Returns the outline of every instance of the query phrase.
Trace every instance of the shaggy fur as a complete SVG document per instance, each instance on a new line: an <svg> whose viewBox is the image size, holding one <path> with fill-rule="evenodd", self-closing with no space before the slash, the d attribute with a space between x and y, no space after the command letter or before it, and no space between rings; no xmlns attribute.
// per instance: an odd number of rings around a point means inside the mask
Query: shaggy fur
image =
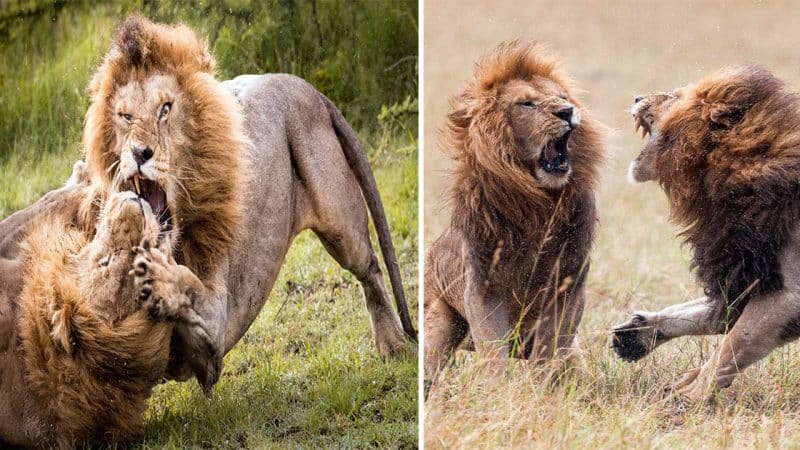
<svg viewBox="0 0 800 450"><path fill-rule="evenodd" d="M601 128L573 96L573 83L557 68L555 59L537 44L517 41L499 46L479 63L474 77L453 101L445 136L445 153L455 160L447 192L452 209L451 225L428 250L425 279L426 377L431 377L469 330L478 349L501 340L500 353L509 353L509 339L515 339L520 346L516 355L545 360L570 346L583 309L583 287L596 218L594 202L597 169L602 157ZM542 171L541 154L549 143L566 137L570 169L567 175L553 175ZM572 120L560 112L574 109ZM513 337L513 329L519 321L521 327Z"/></svg>
<svg viewBox="0 0 800 450"><path fill-rule="evenodd" d="M223 354L243 335L265 301L288 247L297 233L310 227L321 237L329 252L363 284L377 346L385 355L402 354L406 346L403 330L414 336L387 223L376 184L355 133L330 101L302 80L287 76L243 76L226 86L213 79L214 61L204 45L188 27L160 25L135 17L120 25L109 52L90 83L91 103L86 120L84 148L95 197L86 204L100 203L109 192L136 188L137 176L150 187L141 192L163 191L165 200L159 216L163 231L175 244L175 265L170 269L178 275L188 268L205 287L197 295L196 309L210 326L214 345L209 349L203 331L178 324L173 338L169 376L183 380L194 374L207 393L220 374ZM369 238L365 201L373 218L401 316L392 310Z"/></svg>
<svg viewBox="0 0 800 450"><path fill-rule="evenodd" d="M143 239L155 242L159 226L149 208L129 192L111 198L106 205L92 241L88 241L84 232L60 218L45 220L34 226L23 243L21 260L25 283L19 299L12 340L20 342L11 361L7 361L0 396L4 408L11 408L0 423L0 441L10 445L74 447L92 443L126 441L137 437L142 433L143 415L152 387L162 379L169 358L169 344L174 320L194 319L194 314L187 314L190 302L184 291L166 298L151 292L145 281L150 275L140 272L141 277L129 273L136 263L146 266L156 250L132 249Z"/></svg>
<svg viewBox="0 0 800 450"><path fill-rule="evenodd" d="M187 26L154 24L137 16L124 22L116 32L110 50L89 84L91 103L87 113L83 139L85 156L94 192L83 209L101 202L111 192L134 188L132 177L136 174L157 184L164 192L171 228L161 231L170 234L175 245L176 273L186 266L207 287L201 297L226 296L225 280L220 270L225 267L243 233L243 191L247 176L244 154L250 143L243 131L243 119L239 104L214 78L214 60L204 43ZM197 339L196 332L181 325L173 341L175 365L184 364L188 353L192 371L207 391L218 377L223 351L222 331L216 330L217 342L210 348L205 348L205 339ZM133 150L136 145L152 149L153 157L138 166L134 161ZM167 102L171 107L167 117L155 115ZM184 368L176 376L183 378L188 376ZM220 306L211 306L219 315Z"/></svg>
<svg viewBox="0 0 800 450"><path fill-rule="evenodd" d="M176 253L179 262L189 267L202 278L209 276L228 256L241 232L242 202L245 168L243 161L244 148L250 143L243 133L241 108L214 78L215 61L204 44L189 27L182 25L171 26L153 23L134 16L121 25L103 62L92 77L89 87L91 102L87 113L83 140L85 156L92 183L101 197L112 191L112 181L116 175L123 144L113 126L118 112L113 107L113 101L121 86L143 82L157 74L167 74L176 80L183 101L172 108L181 108L186 119L179 124L180 145L169 147L169 169L175 183L180 182L183 188L175 188L174 215L179 218L180 236Z"/></svg>
<svg viewBox="0 0 800 450"><path fill-rule="evenodd" d="M791 258L793 234L800 212L800 135L795 124L800 123L800 98L765 68L755 66L737 66L721 70L692 85L669 94L654 94L642 100L643 105L634 107L634 118L652 133L646 147L632 165L631 172L637 181L655 180L661 184L670 202L672 219L683 228L681 234L692 249L692 264L708 298L693 303L696 327L680 332L657 322L661 313L640 313L616 331L614 346L623 358L633 360L642 357L659 344L678 335L730 332L735 338L737 329L772 327L778 331L785 326L792 331L797 313L790 313L775 323L754 325L751 321L738 326L753 299L776 298L776 309L786 292L786 268L783 261ZM758 343L766 352L795 335L785 331L777 340L765 339ZM670 312L673 317L686 316L690 308L678 305ZM722 381L707 374L706 379L724 386L730 383L732 375ZM706 388L698 382L686 388L694 394ZM752 361L741 356L737 362L739 371ZM643 122L646 111L658 111ZM661 334L652 341L653 329ZM642 347L632 353L628 352L635 346Z"/></svg>

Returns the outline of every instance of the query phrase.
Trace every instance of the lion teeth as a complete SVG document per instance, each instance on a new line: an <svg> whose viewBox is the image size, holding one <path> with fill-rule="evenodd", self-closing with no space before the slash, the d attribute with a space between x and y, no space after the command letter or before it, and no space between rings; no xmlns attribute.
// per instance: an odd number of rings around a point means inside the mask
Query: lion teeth
<svg viewBox="0 0 800 450"><path fill-rule="evenodd" d="M135 190L135 192L138 194L136 195L141 195L140 184L139 179L139 175L137 174L136 173L133 177L133 182Z"/></svg>

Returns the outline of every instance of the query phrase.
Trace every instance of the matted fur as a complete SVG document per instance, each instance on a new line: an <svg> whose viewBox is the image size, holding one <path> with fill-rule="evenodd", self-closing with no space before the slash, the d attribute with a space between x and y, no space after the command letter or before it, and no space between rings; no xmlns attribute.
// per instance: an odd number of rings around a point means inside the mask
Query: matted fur
<svg viewBox="0 0 800 450"><path fill-rule="evenodd" d="M692 264L708 296L725 300L732 308L731 325L750 297L781 289L783 283L778 256L792 227L800 216L800 133L792 124L800 123L800 99L766 69L756 66L738 66L720 70L682 91L681 95L659 120L659 137L651 143L655 156L652 167L670 202L672 219L683 228L681 234L691 246L693 254Z"/></svg>
<svg viewBox="0 0 800 450"><path fill-rule="evenodd" d="M736 66L723 69L704 78L697 83L668 93L652 94L637 100L632 111L636 122L652 135L630 168L634 181L658 181L668 196L673 221L683 228L681 234L692 250L692 265L706 293L705 297L668 307L658 312L636 311L629 321L614 328L613 347L621 358L632 361L642 358L658 346L674 338L687 335L725 334L718 347L701 368L690 371L674 388L678 394L694 401L710 398L714 389L729 386L737 374L775 349L799 336L797 299L800 283L795 271L800 263L800 182L800 97L766 69L756 66Z"/></svg>
<svg viewBox="0 0 800 450"><path fill-rule="evenodd" d="M185 192L176 199L178 227L181 234L176 255L179 262L189 267L201 278L208 276L226 259L241 232L243 179L246 173L242 153L249 142L243 133L240 105L214 78L215 61L205 45L188 26L155 24L141 17L132 17L122 24L115 34L109 51L92 78L89 87L91 102L87 113L83 139L85 156L92 183L101 199L110 191L119 157L114 127L115 112L109 104L118 88L132 81L142 81L154 75L165 74L174 76L185 98L190 99L182 104L187 118L184 133L189 139L181 148L171 149L178 155L171 163L172 174L182 182Z"/></svg>
<svg viewBox="0 0 800 450"><path fill-rule="evenodd" d="M571 92L575 90L573 81L557 68L557 60L539 43L514 41L499 46L478 63L474 76L463 91L451 100L452 111L448 116L444 152L455 161L448 187L448 194L453 211L452 218L453 226L461 228L477 239L504 240L508 245L522 238L531 239L531 233L539 233L549 221L555 210L563 220L570 209L569 203L577 192L594 190L597 180L597 171L602 158L600 147L601 127L581 108L580 104ZM578 157L572 161L574 171L562 194L555 196L543 188L521 162L505 112L497 109L497 92L508 81L516 79L528 80L535 77L547 78L554 81L570 93L568 100L583 111L582 126L570 137L570 146ZM555 207L559 196L564 205L560 208Z"/></svg>
<svg viewBox="0 0 800 450"><path fill-rule="evenodd" d="M602 159L602 128L575 99L573 82L558 69L556 61L540 44L514 41L500 45L478 63L474 76L463 91L452 99L445 136L445 153L455 161L446 192L452 210L451 225L428 250L425 279L426 337L426 377L432 376L470 329L478 349L490 341L519 339L518 356L545 359L555 356L555 348L570 347L583 307L583 287L596 218L594 198L598 167ZM529 160L524 160L525 142L520 142L510 119L512 105L504 101L506 90L516 83L536 90L541 83L554 84L562 94L544 99L538 108L572 106L581 118L569 137L568 148L572 171L565 185L555 189L541 184ZM543 132L541 123L533 123L531 138ZM480 312L486 302L494 305ZM516 324L518 336L510 336Z"/></svg>

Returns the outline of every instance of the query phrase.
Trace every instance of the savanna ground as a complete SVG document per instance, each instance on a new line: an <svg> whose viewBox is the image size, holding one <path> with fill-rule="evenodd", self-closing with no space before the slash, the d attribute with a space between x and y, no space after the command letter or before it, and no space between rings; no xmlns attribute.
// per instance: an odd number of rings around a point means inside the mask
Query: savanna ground
<svg viewBox="0 0 800 450"><path fill-rule="evenodd" d="M157 21L185 21L207 38L217 58L221 80L240 73L291 72L308 79L337 103L362 137L374 167L391 228L413 317L417 310L417 177L416 108L417 2L327 1L303 2L277 1L182 4L178 2L117 2L113 3L13 2L0 1L0 219L29 204L68 179L73 161L80 159L80 137L89 77L107 49L112 31L129 12L138 11ZM330 258L313 234L306 232L296 239L267 304L247 334L225 358L222 377L207 400L194 381L158 385L146 412L146 433L141 448L321 448L412 448L417 446L417 359L413 356L388 361L380 357L373 343L359 282Z"/></svg>
<svg viewBox="0 0 800 450"><path fill-rule="evenodd" d="M607 158L598 195L599 231L593 250L586 311L579 330L585 366L553 388L543 387L528 371L518 367L506 382L492 390L476 382L476 363L469 355L437 381L425 405L425 448L528 447L551 448L751 448L797 447L800 434L800 355L796 344L786 346L749 369L722 394L716 406L682 409L660 401L662 389L705 360L718 342L718 338L686 338L665 344L650 356L633 365L617 359L610 347L609 328L635 309L653 310L702 295L689 270L689 249L681 247L677 228L669 223L667 203L658 185L630 185L625 178L628 163L644 145L634 133L629 111L635 95L684 85L722 66L747 62L763 64L800 91L800 32L796 25L798 4L790 2L612 1L541 2L525 0L500 3L473 1L425 2L425 116L424 241L429 244L447 224L448 214L441 197L447 165L438 149L439 129L444 123L448 97L456 92L471 73L475 59L501 41L526 36L549 44L562 58L564 67L586 92L581 97L597 118L616 130L608 141Z"/></svg>

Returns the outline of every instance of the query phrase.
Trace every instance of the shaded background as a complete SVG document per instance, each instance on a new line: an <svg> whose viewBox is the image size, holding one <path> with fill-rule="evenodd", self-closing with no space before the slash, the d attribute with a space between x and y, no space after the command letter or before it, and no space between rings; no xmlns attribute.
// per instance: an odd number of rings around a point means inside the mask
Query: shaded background
<svg viewBox="0 0 800 450"><path fill-rule="evenodd" d="M476 60L503 40L530 38L546 43L561 57L564 69L586 92L580 97L595 117L615 130L609 138L598 197L599 223L588 284L588 303L580 329L587 365L571 395L543 393L519 380L489 397L461 387L464 379L453 375L445 390L455 389L428 402L427 442L437 448L442 445L518 445L604 447L631 445L691 447L761 444L785 446L798 431L799 423L795 410L800 394L795 373L800 373L795 344L773 353L767 362L748 370L725 395L737 398L731 417L708 414L680 416L687 425L673 428L674 419L661 418L654 401L662 387L702 361L717 344L714 338L688 339L663 345L654 355L634 365L619 362L609 348L609 326L625 321L633 308L653 310L701 295L688 268L689 253L674 236L678 229L669 223L665 195L656 184L629 184L625 176L630 161L645 144L634 132L630 112L635 95L683 86L727 64L756 63L767 66L796 90L800 88L800 3L785 1L541 1L429 1L425 3L424 101L425 115L424 184L425 244L436 238L450 220L441 195L448 165L440 150L440 129L445 123L449 97L459 91L470 77Z"/></svg>
<svg viewBox="0 0 800 450"><path fill-rule="evenodd" d="M417 3L413 0L326 0L126 1L114 2L16 1L0 0L0 219L38 199L43 193L64 183L81 152L80 136L88 100L86 89L89 78L107 50L112 32L129 13L136 11L153 20L163 22L184 22L209 41L221 80L241 73L288 72L306 78L339 106L365 144L383 198L413 317L416 317L417 283ZM269 300L250 330L225 358L222 376L210 399L205 399L194 381L159 385L149 403L144 440L134 446L181 448L412 448L417 446L417 358L383 360L375 349L360 286L355 278L338 266L309 231L295 239Z"/></svg>
<svg viewBox="0 0 800 450"><path fill-rule="evenodd" d="M305 78L337 104L354 127L369 139L385 123L393 123L398 119L416 135L416 121L407 118L416 114L417 63L417 3L413 0L236 0L187 2L178 0L97 2L33 1L0 0L0 162L15 158L32 158L44 152L70 152L71 157L78 158L83 116L88 105L86 89L89 77L106 51L113 30L129 13L138 12L154 21L187 23L206 39L216 58L219 78L226 79L244 73L285 72ZM0 203L0 216L7 214L10 207L18 208L32 199L28 197L12 205ZM0 177L0 186L7 182Z"/></svg>

